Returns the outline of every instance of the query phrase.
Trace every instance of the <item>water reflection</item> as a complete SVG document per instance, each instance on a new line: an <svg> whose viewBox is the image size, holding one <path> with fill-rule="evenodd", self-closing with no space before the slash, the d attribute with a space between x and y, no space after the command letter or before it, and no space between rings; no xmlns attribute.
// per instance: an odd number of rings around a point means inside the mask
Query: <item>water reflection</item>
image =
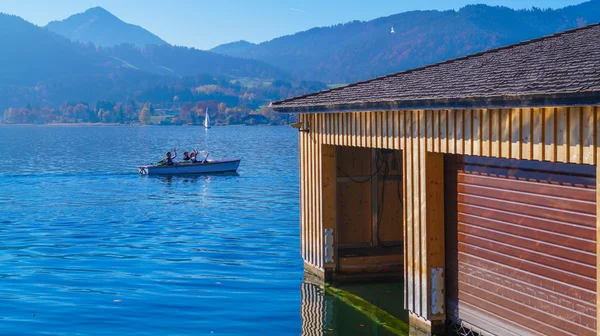
<svg viewBox="0 0 600 336"><path fill-rule="evenodd" d="M141 175L140 173L140 178L147 178L156 179L161 182L168 183L177 182L190 183L194 183L200 181L210 181L218 178L229 177L238 177L240 176L238 172L220 172L222 173L199 174L177 175Z"/></svg>
<svg viewBox="0 0 600 336"><path fill-rule="evenodd" d="M349 302L330 290L305 280L300 289L301 298L302 335L307 336L336 335L370 335L374 336L407 335L407 333L400 333L391 331L367 316L377 308L383 309L404 324L408 319L408 314L403 308L403 290L402 283L396 284L379 284L340 286L341 291L351 296L358 296L366 301L364 305ZM361 308L368 313L360 312Z"/></svg>
<svg viewBox="0 0 600 336"><path fill-rule="evenodd" d="M302 335L311 336L323 335L325 329L325 325L331 325L331 308L332 302L330 297L327 301L325 298L326 296L323 288L306 282L301 284L301 307L302 329ZM327 316L327 321L325 321Z"/></svg>

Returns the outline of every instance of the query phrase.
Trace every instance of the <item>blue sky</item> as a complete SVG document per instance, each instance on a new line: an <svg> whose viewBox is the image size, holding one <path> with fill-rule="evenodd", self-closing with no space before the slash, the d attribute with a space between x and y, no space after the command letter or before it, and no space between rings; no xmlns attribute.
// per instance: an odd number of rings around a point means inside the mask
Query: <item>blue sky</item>
<svg viewBox="0 0 600 336"><path fill-rule="evenodd" d="M544 8L556 8L585 2L581 0L422 0L418 1L398 0L230 0L223 1L191 0L5 0L0 0L0 12L14 14L38 25L44 25L53 20L59 20L94 6L102 6L126 22L142 26L172 44L208 49L222 43L243 39L253 42L260 42L319 26L324 26L356 20L367 20L411 10L426 9L457 9L465 5L475 3L485 3L491 5L502 5L514 8L529 8L533 6Z"/></svg>

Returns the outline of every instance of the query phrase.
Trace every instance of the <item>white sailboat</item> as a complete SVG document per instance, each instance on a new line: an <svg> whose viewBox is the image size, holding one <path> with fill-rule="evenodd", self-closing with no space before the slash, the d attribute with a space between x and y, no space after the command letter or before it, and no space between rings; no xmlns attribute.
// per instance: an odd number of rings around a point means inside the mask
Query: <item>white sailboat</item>
<svg viewBox="0 0 600 336"><path fill-rule="evenodd" d="M210 123L209 119L208 108L206 108L205 115L204 123L204 127L205 129L209 129L210 127Z"/></svg>

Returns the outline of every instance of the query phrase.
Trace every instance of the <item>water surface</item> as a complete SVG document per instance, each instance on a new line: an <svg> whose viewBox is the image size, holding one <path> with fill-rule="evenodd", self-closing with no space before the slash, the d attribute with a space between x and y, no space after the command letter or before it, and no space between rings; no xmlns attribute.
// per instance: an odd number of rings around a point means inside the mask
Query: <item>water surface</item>
<svg viewBox="0 0 600 336"><path fill-rule="evenodd" d="M107 335L299 335L313 316L331 316L333 311L341 311L334 322L315 321L326 334L385 335L381 328L371 326L354 311L347 311L330 297L307 309L307 301L302 299L303 274L299 236L297 131L288 127L215 127L207 131L198 127L5 127L0 128L0 237L0 334ZM137 175L136 166L156 161L175 146L180 154L185 150L208 149L214 158L239 157L243 160L237 174L189 177L150 177Z"/></svg>

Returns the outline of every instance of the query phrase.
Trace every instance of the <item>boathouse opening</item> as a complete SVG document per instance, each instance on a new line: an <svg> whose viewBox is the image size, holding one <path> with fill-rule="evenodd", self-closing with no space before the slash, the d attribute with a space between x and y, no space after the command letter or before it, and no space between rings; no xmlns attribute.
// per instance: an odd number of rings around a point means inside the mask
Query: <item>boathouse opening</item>
<svg viewBox="0 0 600 336"><path fill-rule="evenodd" d="M376 277L391 278L401 278L403 271L403 237L402 160L401 151L347 146L336 146L335 154L336 160L336 225L338 233L338 253L336 279L341 280L372 278Z"/></svg>

